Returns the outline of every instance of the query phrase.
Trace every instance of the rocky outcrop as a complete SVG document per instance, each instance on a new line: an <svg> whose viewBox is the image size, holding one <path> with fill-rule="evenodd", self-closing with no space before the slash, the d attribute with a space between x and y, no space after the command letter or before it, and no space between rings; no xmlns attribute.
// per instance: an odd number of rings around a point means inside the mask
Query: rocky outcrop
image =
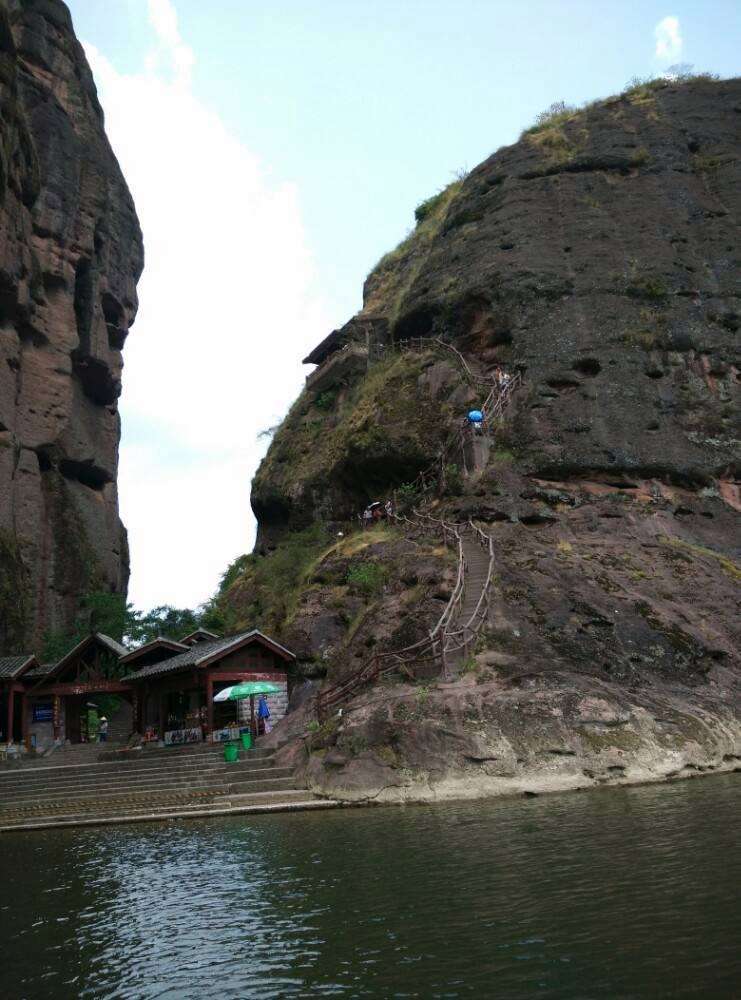
<svg viewBox="0 0 741 1000"><path fill-rule="evenodd" d="M740 270L737 235L741 205L741 80L641 87L524 135L520 142L494 154L458 185L427 240L412 240L373 272L366 283L364 312L390 312L397 337L447 331L459 345L487 358L526 365L530 396L518 426L530 470L547 475L618 469L703 484L733 477L738 456L732 395L737 386Z"/></svg>
<svg viewBox="0 0 741 1000"><path fill-rule="evenodd" d="M496 574L488 619L462 666L464 676L447 685L421 676L411 691L403 682L363 692L303 743L290 746L316 790L339 797L420 798L654 779L736 767L739 752L738 511L738 379L741 80L654 81L577 112L557 112L417 209L418 227L368 277L358 327L371 318L389 339L441 337L464 353L480 373L497 365L523 372L523 384L487 446L485 466L472 475L448 475L445 491L417 498L430 514L479 524L494 539ZM433 352L377 362L324 398L305 392L277 436L254 482L253 497L268 560L276 557L299 525L348 515L363 502L411 481L475 398L456 370ZM333 643L345 655L326 661L330 681L367 655L349 633ZM388 607L381 626L363 639L383 645L404 612ZM296 602L289 626L302 629L307 601ZM239 605L238 586L221 600Z"/></svg>
<svg viewBox="0 0 741 1000"><path fill-rule="evenodd" d="M491 679L492 654L483 654L490 677L470 675L455 683L426 686L399 685L381 697L375 691L357 699L340 720L332 720L323 730L288 744L280 753L278 762L293 765L315 793L344 801L383 802L438 801L499 795L527 795L694 777L741 770L741 723L718 691L705 688L688 695L680 686L634 692L601 683L598 679L555 672L530 677L515 686Z"/></svg>
<svg viewBox="0 0 741 1000"><path fill-rule="evenodd" d="M47 629L64 629L75 615L80 597L90 589L125 592L128 576L127 536L118 516L116 476L120 428L117 401L121 390L122 348L137 309L136 285L143 263L142 238L133 202L108 142L92 76L65 5L58 0L3 0L0 4L0 344L0 577L12 584L0 588L0 649L10 650L37 641Z"/></svg>

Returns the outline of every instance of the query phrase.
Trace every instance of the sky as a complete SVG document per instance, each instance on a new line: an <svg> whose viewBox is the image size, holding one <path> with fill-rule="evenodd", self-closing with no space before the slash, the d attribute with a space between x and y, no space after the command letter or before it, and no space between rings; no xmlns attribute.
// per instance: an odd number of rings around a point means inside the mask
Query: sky
<svg viewBox="0 0 741 1000"><path fill-rule="evenodd" d="M133 194L144 235L146 267L139 285L140 311L126 343L119 484L122 516L128 528L132 561L130 599L141 609L165 603L193 607L210 597L229 561L253 547L255 527L248 486L268 442L258 434L281 420L306 375L300 360L317 342L361 307L363 280L378 259L407 234L416 204L501 147L514 142L539 112L558 99L575 105L620 91L633 76L655 75L680 62L727 77L741 72L741 5L735 0L656 2L652 0L387 0L208 0L67 0L94 74L111 142Z"/></svg>

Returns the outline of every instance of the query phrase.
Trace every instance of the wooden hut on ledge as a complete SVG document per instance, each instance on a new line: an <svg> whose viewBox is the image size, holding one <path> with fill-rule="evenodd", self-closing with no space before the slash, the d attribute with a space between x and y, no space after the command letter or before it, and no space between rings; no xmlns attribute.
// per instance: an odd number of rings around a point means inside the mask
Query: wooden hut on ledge
<svg viewBox="0 0 741 1000"><path fill-rule="evenodd" d="M199 638L188 647L185 640L194 640L190 635L177 644L169 640L155 640L122 657L121 665L132 668L121 678L134 692L134 728L148 740L161 740L170 745L207 740L227 739L244 719L236 702L214 703L214 696L225 687L243 681L268 681L280 687L283 693L269 697L272 718L275 722L285 713L288 691L288 668L296 660L293 653L258 630L253 629L227 638Z"/></svg>
<svg viewBox="0 0 741 1000"><path fill-rule="evenodd" d="M386 344L388 336L388 321L384 318L354 317L341 328L333 331L303 359L303 364L312 364L318 366L306 377L306 387L310 392L319 393L347 381L357 374L366 371L369 362Z"/></svg>

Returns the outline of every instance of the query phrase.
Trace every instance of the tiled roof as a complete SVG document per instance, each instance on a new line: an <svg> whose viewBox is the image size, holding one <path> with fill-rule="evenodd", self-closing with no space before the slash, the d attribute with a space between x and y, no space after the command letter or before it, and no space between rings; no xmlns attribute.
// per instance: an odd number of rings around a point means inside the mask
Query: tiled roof
<svg viewBox="0 0 741 1000"><path fill-rule="evenodd" d="M229 637L196 643L188 651L158 663L145 666L138 671L126 675L122 680L138 680L170 673L197 666L216 657L216 653L226 654L233 647L238 647L253 637L259 642L272 648L287 659L295 659L295 654L255 629Z"/></svg>
<svg viewBox="0 0 741 1000"><path fill-rule="evenodd" d="M117 641L102 633L94 633L87 636L66 653L61 659L54 663L45 664L30 671L26 676L32 679L38 679L51 675L59 670L77 653L94 640L98 642L119 658L129 652L127 648Z"/></svg>
<svg viewBox="0 0 741 1000"><path fill-rule="evenodd" d="M35 662L35 657L31 654L19 654L21 655L0 657L0 678L7 679L13 679L20 674L29 662Z"/></svg>
<svg viewBox="0 0 741 1000"><path fill-rule="evenodd" d="M126 655L129 651L127 647L106 635L101 633L94 633L94 637L98 639L101 643L105 645L119 657Z"/></svg>
<svg viewBox="0 0 741 1000"><path fill-rule="evenodd" d="M53 671L56 666L56 663L45 663L47 664L42 664L28 671L24 676L26 679L33 680L45 677Z"/></svg>
<svg viewBox="0 0 741 1000"><path fill-rule="evenodd" d="M180 639L179 643L189 645L195 642L201 641L206 641L210 639L217 639L221 638L218 634L202 628L198 628Z"/></svg>
<svg viewBox="0 0 741 1000"><path fill-rule="evenodd" d="M183 643L161 636L151 640L132 650L127 651L120 659L120 663L128 663L133 661L141 656L159 648L171 651L178 652L186 651L189 647Z"/></svg>
<svg viewBox="0 0 741 1000"><path fill-rule="evenodd" d="M344 327L339 329L334 330L319 343L302 361L303 364L321 364L330 353L339 349L346 338L347 333Z"/></svg>

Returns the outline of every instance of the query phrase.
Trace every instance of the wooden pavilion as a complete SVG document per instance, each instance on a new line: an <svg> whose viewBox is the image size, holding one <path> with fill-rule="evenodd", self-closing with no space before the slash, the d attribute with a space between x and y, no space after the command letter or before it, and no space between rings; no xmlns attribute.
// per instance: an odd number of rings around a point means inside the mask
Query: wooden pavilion
<svg viewBox="0 0 741 1000"><path fill-rule="evenodd" d="M20 743L26 737L26 720L24 708L24 699L26 688L22 678L29 672L40 665L32 654L21 654L14 656L0 657L0 744Z"/></svg>
<svg viewBox="0 0 741 1000"><path fill-rule="evenodd" d="M85 725L88 697L97 694L117 694L131 699L132 688L121 680L119 664L120 657L128 652L126 647L102 633L93 633L81 641L56 663L35 666L23 675L25 691L24 736L30 730L37 738L37 743L51 740L78 743L86 738Z"/></svg>
<svg viewBox="0 0 741 1000"><path fill-rule="evenodd" d="M134 727L148 738L162 740L167 744L217 739L226 726L240 721L236 703L214 704L214 695L224 687L243 681L268 681L280 687L283 694L273 699L273 714L276 719L282 715L287 700L288 668L296 659L292 652L258 630L253 629L231 637L200 639L180 652L165 645L169 640L157 640L123 657L121 662L132 668L121 680L133 688Z"/></svg>

